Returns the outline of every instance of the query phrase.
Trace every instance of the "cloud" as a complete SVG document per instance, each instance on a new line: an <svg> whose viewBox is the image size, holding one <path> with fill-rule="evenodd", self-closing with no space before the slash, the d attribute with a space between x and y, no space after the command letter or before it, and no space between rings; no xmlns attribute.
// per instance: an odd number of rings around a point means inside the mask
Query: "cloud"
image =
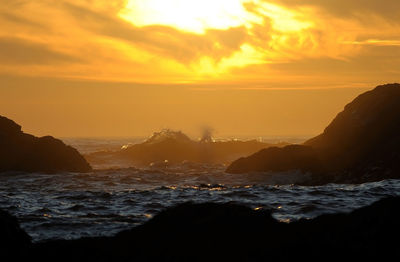
<svg viewBox="0 0 400 262"><path fill-rule="evenodd" d="M189 63L197 60L203 56L208 56L218 61L224 57L230 57L234 52L239 50L241 45L245 42L247 35L246 29L243 27L230 28L226 30L208 30L205 35L201 35L180 31L171 27L159 25L141 27L137 27L117 17L94 11L84 7L69 3L65 3L63 8L79 22L79 26L86 29L91 32L128 42L139 46L152 52L171 57L183 63Z"/></svg>
<svg viewBox="0 0 400 262"><path fill-rule="evenodd" d="M69 63L82 62L82 60L72 56L52 50L45 44L28 41L24 39L16 38L2 37L0 40L0 60L2 64L17 65L41 65Z"/></svg>
<svg viewBox="0 0 400 262"><path fill-rule="evenodd" d="M385 46L400 46L400 40L391 40L373 39L367 39L369 40L359 41L344 42L345 44L360 45L366 45Z"/></svg>
<svg viewBox="0 0 400 262"><path fill-rule="evenodd" d="M367 22L370 16L378 16L396 23L400 23L400 1L396 0L386 0L384 1L378 0L310 0L277 0L281 3L289 7L308 6L312 6L319 7L331 14L338 17L347 18L351 17L360 19Z"/></svg>
<svg viewBox="0 0 400 262"><path fill-rule="evenodd" d="M342 81L345 83L367 83L394 82L398 82L400 63L400 48L397 46L387 46L367 45L357 55L345 60L341 60L323 57L302 59L294 62L286 63L278 63L270 65L271 70L280 74L284 74L287 76L291 76L295 79L300 79L299 82L311 81L323 83L325 86L334 81Z"/></svg>
<svg viewBox="0 0 400 262"><path fill-rule="evenodd" d="M369 0L356 0L352 1L334 0L255 0L244 4L244 8L251 18L244 25L223 29L206 29L201 33L188 32L172 26L158 25L138 26L123 19L118 15L128 2L124 0L43 0L32 1L11 0L0 6L0 22L3 26L0 30L0 65L3 71L9 65L7 72L18 69L18 73L49 75L60 77L74 77L88 79L106 79L145 82L158 82L167 81L191 83L198 81L240 81L247 83L250 78L264 79L281 78L286 75L308 75L312 78L315 71L323 75L335 72L339 74L350 71L352 67L359 67L356 72L369 72L369 68L361 62L376 60L380 68L394 66L394 62L386 57L391 55L398 60L399 37L398 13L400 1L388 0L384 2ZM32 70L31 65L44 65L38 70ZM383 56L374 58L374 52ZM57 67L47 66L57 64Z"/></svg>
<svg viewBox="0 0 400 262"><path fill-rule="evenodd" d="M34 27L45 28L45 26L39 23L37 23L29 19L23 17L19 15L14 14L10 12L3 11L0 11L0 20L2 20L5 22L13 23L18 24L22 26Z"/></svg>

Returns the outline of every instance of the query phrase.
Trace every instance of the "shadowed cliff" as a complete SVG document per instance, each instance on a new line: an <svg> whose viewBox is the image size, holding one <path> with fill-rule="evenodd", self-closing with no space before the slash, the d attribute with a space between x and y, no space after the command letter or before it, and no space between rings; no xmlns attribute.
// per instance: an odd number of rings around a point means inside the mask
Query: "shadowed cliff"
<svg viewBox="0 0 400 262"><path fill-rule="evenodd" d="M5 117L0 116L0 172L9 171L43 172L48 173L60 172L64 171L71 172L88 172L92 169L85 159L81 156L77 150L69 146L65 145L62 141L49 136L41 137L36 137L22 132L21 127L13 121Z"/></svg>
<svg viewBox="0 0 400 262"><path fill-rule="evenodd" d="M373 181L390 178L400 178L400 84L386 84L378 87L359 96L345 107L344 111L340 112L322 134L307 141L302 145L285 147L280 149L269 148L245 158L238 159L227 168L227 173L263 172L301 169L314 174L312 183L327 183L331 182L348 183L353 183Z"/></svg>

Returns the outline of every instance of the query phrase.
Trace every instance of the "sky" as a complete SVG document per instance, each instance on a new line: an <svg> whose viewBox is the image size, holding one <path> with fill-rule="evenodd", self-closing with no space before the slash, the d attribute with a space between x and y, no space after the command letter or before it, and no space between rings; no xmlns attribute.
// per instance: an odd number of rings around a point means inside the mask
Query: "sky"
<svg viewBox="0 0 400 262"><path fill-rule="evenodd" d="M24 131L38 135L51 135L61 137L84 136L144 136L164 128L176 129L194 135L206 126L212 128L218 136L274 136L315 135L322 132L324 128L344 106L358 95L380 84L400 82L400 1L396 0L206 0L37 0L0 0L0 114L10 118L22 125Z"/></svg>

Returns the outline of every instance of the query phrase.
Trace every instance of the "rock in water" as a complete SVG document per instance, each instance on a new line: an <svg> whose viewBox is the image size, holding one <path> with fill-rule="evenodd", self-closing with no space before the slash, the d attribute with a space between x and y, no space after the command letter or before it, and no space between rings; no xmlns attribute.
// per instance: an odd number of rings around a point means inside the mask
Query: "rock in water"
<svg viewBox="0 0 400 262"><path fill-rule="evenodd" d="M237 141L233 140L227 141L214 141L209 133L204 134L202 139L199 141L192 140L186 135L179 131L174 131L165 129L160 132L156 132L145 142L124 147L120 151L110 152L105 151L93 153L85 156L93 165L99 164L101 165L111 160L111 164L116 162L125 163L129 166L147 166L153 163L158 163L162 164L166 159L169 165L179 165L183 162L188 162L214 164L222 164L229 163L241 156L245 156L256 152L264 148L271 146L271 144L266 143L255 140L245 141ZM287 143L279 143L274 146L280 146L287 145Z"/></svg>
<svg viewBox="0 0 400 262"><path fill-rule="evenodd" d="M244 173L250 170L254 172L262 172L268 170L268 171L279 172L290 170L300 169L308 171L317 170L320 166L318 157L315 151L312 147L299 145L290 145L282 148L272 147L264 149L254 154L250 157L240 159L232 163L227 170L228 173Z"/></svg>
<svg viewBox="0 0 400 262"><path fill-rule="evenodd" d="M5 117L0 116L0 172L9 171L43 172L47 173L62 172L88 172L92 170L90 166L85 159L81 156L77 150L69 146L65 145L62 141L49 136L39 138L22 132L21 127L13 121Z"/></svg>
<svg viewBox="0 0 400 262"><path fill-rule="evenodd" d="M378 87L359 96L349 104L335 118L322 134L305 142L304 145L299 145L296 151L286 147L280 150L272 149L254 154L248 157L237 160L228 167L227 172L232 173L240 173L260 171L288 171L296 169L306 171L311 171L314 175L314 183L328 183L332 182L345 183L360 183L400 177L400 84L386 84Z"/></svg>

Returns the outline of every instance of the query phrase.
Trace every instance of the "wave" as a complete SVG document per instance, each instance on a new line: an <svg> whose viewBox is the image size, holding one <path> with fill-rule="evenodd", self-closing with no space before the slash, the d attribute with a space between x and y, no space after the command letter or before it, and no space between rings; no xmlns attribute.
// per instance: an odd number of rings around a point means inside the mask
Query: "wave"
<svg viewBox="0 0 400 262"><path fill-rule="evenodd" d="M141 224L165 208L188 201L195 202L240 203L255 209L273 210L273 216L281 221L291 221L303 218L312 218L321 214L350 211L359 207L366 206L379 199L400 194L400 180L390 180L356 185L330 184L322 186L301 186L294 184L300 179L307 179L309 174L297 171L281 173L253 173L237 175L225 174L223 166L213 165L197 165L189 167L179 166L173 168L159 169L143 168L145 169L129 168L98 170L88 174L70 173L61 173L53 175L33 174L25 174L0 176L0 207L17 216L23 228L37 241L56 238L69 239L85 236L106 235L112 235L121 230Z"/></svg>

